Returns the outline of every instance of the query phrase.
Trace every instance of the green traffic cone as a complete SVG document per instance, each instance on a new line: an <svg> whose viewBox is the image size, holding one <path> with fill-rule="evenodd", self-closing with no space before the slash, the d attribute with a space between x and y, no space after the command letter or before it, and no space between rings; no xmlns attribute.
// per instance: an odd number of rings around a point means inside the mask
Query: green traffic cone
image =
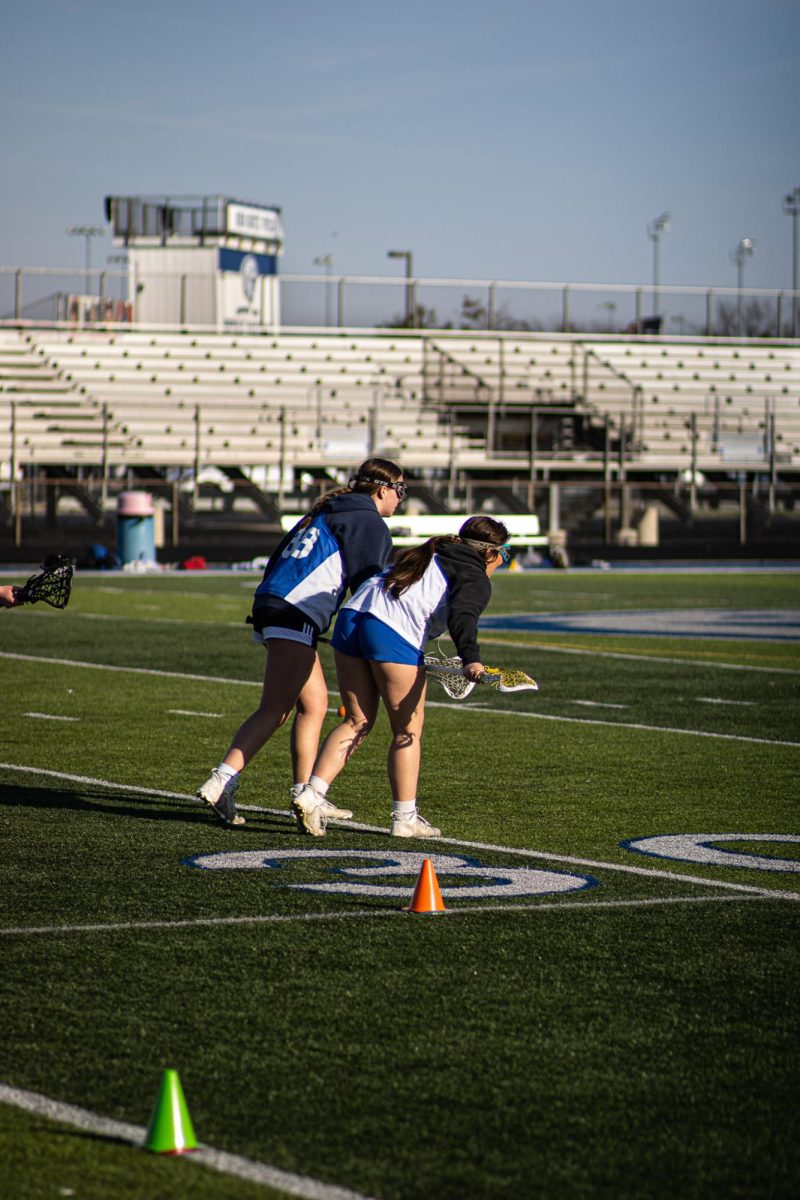
<svg viewBox="0 0 800 1200"><path fill-rule="evenodd" d="M166 1154L180 1154L196 1149L198 1145L178 1074L175 1069L164 1069L158 1097L151 1118L143 1148L155 1153Z"/></svg>

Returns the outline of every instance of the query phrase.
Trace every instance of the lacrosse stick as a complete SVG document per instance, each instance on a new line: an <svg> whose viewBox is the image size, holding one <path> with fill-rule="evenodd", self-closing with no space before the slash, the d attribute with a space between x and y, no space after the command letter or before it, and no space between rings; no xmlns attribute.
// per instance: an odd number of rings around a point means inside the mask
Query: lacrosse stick
<svg viewBox="0 0 800 1200"><path fill-rule="evenodd" d="M434 654L427 654L424 659L424 665L427 672L434 676L451 698L463 700L472 690L476 683L465 678L462 673L463 665L461 658L457 656L449 658L440 657ZM504 694L527 690L538 691L538 683L524 672L509 668L485 667L483 674L478 682L489 685L499 692Z"/></svg>
<svg viewBox="0 0 800 1200"><path fill-rule="evenodd" d="M43 602L61 610L67 606L71 591L73 572L72 562L67 556L55 554L45 559L40 572L30 577L24 585L16 590L15 598L17 604Z"/></svg>

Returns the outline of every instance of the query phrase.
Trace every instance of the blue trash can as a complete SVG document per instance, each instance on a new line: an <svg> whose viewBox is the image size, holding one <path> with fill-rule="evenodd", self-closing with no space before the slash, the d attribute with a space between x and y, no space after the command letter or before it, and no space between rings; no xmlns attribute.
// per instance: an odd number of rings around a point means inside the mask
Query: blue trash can
<svg viewBox="0 0 800 1200"><path fill-rule="evenodd" d="M117 552L122 565L137 561L150 563L156 561L153 496L149 493L140 491L121 492L117 501Z"/></svg>

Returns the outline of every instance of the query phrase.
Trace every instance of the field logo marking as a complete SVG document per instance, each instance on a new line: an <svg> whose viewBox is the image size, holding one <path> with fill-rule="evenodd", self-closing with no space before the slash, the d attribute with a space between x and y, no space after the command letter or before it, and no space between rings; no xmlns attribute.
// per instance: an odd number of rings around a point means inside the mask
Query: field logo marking
<svg viewBox="0 0 800 1200"><path fill-rule="evenodd" d="M745 841L754 842L800 843L800 835L769 833L685 833L674 835L662 835L624 841L620 843L626 849L652 857L730 867L738 867L775 872L800 872L800 860L762 856L745 852L737 852L718 847L716 843L728 841L739 842Z"/></svg>
<svg viewBox="0 0 800 1200"><path fill-rule="evenodd" d="M427 854L421 852L349 851L314 850L267 850L229 851L193 856L183 860L184 865L205 870L282 870L285 863L300 860L325 860L340 864L344 861L369 861L370 866L336 865L326 868L326 873L346 877L336 882L306 883L280 883L276 886L317 893L398 898L407 897L425 859L430 858L439 879L442 895L451 899L484 899L492 897L543 895L576 891L597 886L594 877L523 867L504 867L482 866L478 860L459 856ZM369 881L376 876L407 876L412 882L402 886L380 885ZM465 878L486 880L482 883L461 884ZM457 882L450 885L441 881L448 875Z"/></svg>

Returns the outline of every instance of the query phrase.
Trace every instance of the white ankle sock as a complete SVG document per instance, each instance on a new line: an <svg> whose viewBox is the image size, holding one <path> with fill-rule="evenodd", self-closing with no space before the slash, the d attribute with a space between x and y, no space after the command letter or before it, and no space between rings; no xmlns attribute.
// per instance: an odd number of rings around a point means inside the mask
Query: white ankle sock
<svg viewBox="0 0 800 1200"><path fill-rule="evenodd" d="M324 780L317 776L312 774L309 781L309 786L318 794L323 797L326 796L330 785Z"/></svg>
<svg viewBox="0 0 800 1200"><path fill-rule="evenodd" d="M235 778L240 772L223 762L217 768L218 772L227 780Z"/></svg>
<svg viewBox="0 0 800 1200"><path fill-rule="evenodd" d="M400 818L407 819L414 816L417 806L417 801L415 799L410 801L398 802L393 805L392 812L392 816Z"/></svg>

